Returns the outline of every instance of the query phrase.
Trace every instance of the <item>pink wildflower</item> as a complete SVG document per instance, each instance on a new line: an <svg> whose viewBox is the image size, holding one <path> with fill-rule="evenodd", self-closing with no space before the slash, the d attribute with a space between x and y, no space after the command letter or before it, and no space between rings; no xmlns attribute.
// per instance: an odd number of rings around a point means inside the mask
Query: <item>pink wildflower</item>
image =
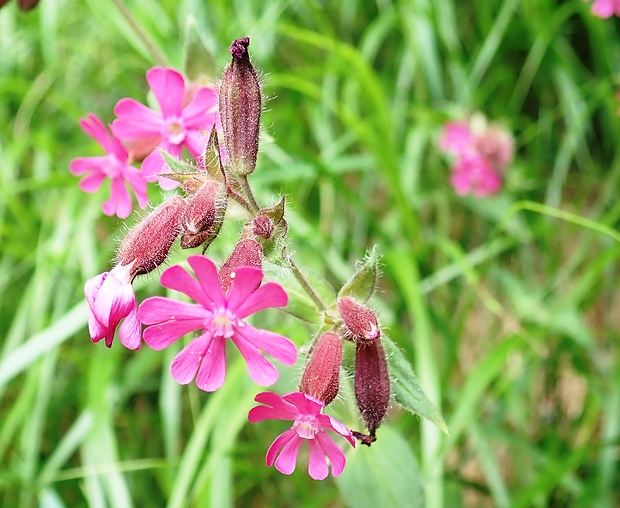
<svg viewBox="0 0 620 508"><path fill-rule="evenodd" d="M116 329L121 319L125 318L119 330L119 337L123 345L131 350L139 349L141 342L141 326L137 316L137 305L131 282L133 264L117 266L109 272L105 272L89 280L85 285L85 293L89 309L89 330L92 341L96 343L105 338L105 344L109 349L112 345Z"/></svg>
<svg viewBox="0 0 620 508"><path fill-rule="evenodd" d="M229 292L225 293L220 283L215 264L203 255L188 256L188 262L196 276L197 281L180 265L171 266L162 273L161 282L164 287L181 292L195 300L197 304L181 302L161 297L148 298L140 305L138 313L140 321L148 326L144 332L144 340L152 349L161 350L189 332L200 330L201 334L193 340L174 359L171 366L172 377L181 384L188 384L195 376L197 386L204 391L215 391L224 384L226 367L225 354L226 339L232 340L245 360L251 378L258 384L265 386L273 384L279 376L277 369L259 353L260 349L287 366L295 364L297 354L295 346L288 338L269 331L256 329L244 320L251 314L270 307L285 307L289 300L281 285L271 282L261 285L263 273L260 269L252 267L238 267Z"/></svg>
<svg viewBox="0 0 620 508"><path fill-rule="evenodd" d="M476 155L470 155L459 159L455 162L450 180L457 194L461 195L472 194L477 197L485 197L497 193L501 186L501 177L496 173L485 159Z"/></svg>
<svg viewBox="0 0 620 508"><path fill-rule="evenodd" d="M596 16L602 18L608 18L614 15L620 16L620 0L595 0L591 8L591 12Z"/></svg>
<svg viewBox="0 0 620 508"><path fill-rule="evenodd" d="M275 439L267 452L266 461L268 466L274 465L281 473L289 475L295 470L298 453L303 442L307 441L310 451L308 473L315 480L325 479L329 473L327 458L331 464L332 476L341 475L346 463L345 455L325 430L332 431L344 437L354 447L355 440L350 430L339 421L323 413L324 404L310 395L298 392L280 396L272 392L264 392L257 395L254 400L265 405L252 408L248 415L248 420L253 423L269 420L294 420L293 426Z"/></svg>
<svg viewBox="0 0 620 508"><path fill-rule="evenodd" d="M130 215L132 208L132 203L130 195L126 187L127 183L133 190L142 209L147 204L146 183L140 171L130 165L127 151L120 141L115 137L110 135L101 120L95 114L89 114L88 118L80 119L80 125L84 131L96 141L105 150L106 156L84 157L75 158L71 161L69 167L72 174L77 175L92 172L81 180L79 186L83 191L91 193L97 191L106 178L110 178L111 182L110 186L111 190L110 199L103 204L103 210L106 215L116 215L120 218L125 218Z"/></svg>
<svg viewBox="0 0 620 508"><path fill-rule="evenodd" d="M114 110L118 118L111 124L114 134L125 141L140 138L160 137L158 147L175 157L181 157L183 148L187 148L191 155L196 158L202 153L206 145L208 132L215 124L217 115L217 99L213 88L201 87L187 105L183 107L186 86L183 76L174 69L155 67L146 72L147 80L160 106L160 112L154 111L131 98L126 98L119 101ZM165 165L165 161L159 150L155 150L143 160L142 169L148 181L155 181ZM159 183L164 188L169 189L179 185L169 179L162 178Z"/></svg>
<svg viewBox="0 0 620 508"><path fill-rule="evenodd" d="M439 146L441 150L456 157L452 165L451 183L457 193L463 195L471 193L478 197L488 196L496 193L500 190L502 182L501 176L507 165L512 161L514 153L514 141L512 135L494 123L489 124L482 115L477 114L465 121L449 122L445 125L443 134L439 142Z"/></svg>

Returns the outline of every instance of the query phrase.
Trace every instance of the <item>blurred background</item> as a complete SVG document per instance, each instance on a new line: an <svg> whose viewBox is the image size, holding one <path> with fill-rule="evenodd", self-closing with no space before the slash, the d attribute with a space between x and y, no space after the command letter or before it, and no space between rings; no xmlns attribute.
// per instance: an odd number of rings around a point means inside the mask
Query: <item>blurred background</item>
<svg viewBox="0 0 620 508"><path fill-rule="evenodd" d="M27 14L12 0L0 9L0 507L185 507L189 506L316 507L611 507L620 505L620 292L619 108L620 47L618 18L599 19L582 0L345 0L338 2L307 0L43 0ZM91 111L111 123L115 103L124 97L146 100L145 70L164 61L193 78L203 74L214 83L229 60L230 41L248 34L254 63L262 72L266 100L259 167L250 179L264 205L287 194L290 244L300 265L327 278L336 288L352 275L355 263L375 243L383 255L381 288L372 302L387 332L410 361L426 393L444 415L450 434L393 405L375 445L349 450L345 473L318 483L308 477L303 461L289 478L263 464L269 443L287 427L282 422L246 423L256 387L250 383L238 354L230 354L226 386L212 395L174 383L168 367L177 350L130 352L117 343L111 350L88 340L83 282L110 268L116 244L137 215L124 222L100 212L107 188L92 196L81 192L67 165L74 156L101 155L99 147L80 129L77 121ZM516 154L498 194L487 198L457 195L450 185L450 164L437 147L444 123L479 110L515 135ZM280 313L268 311L259 323L292 338L301 347L316 331ZM332 413L351 427L362 427L347 377ZM209 254L220 260L230 251L240 229L233 223L214 244ZM302 367L282 370L276 391L294 390ZM139 300L160 290L156 273L136 285ZM154 186L149 195L154 204L163 198ZM288 278L274 267L269 276Z"/></svg>

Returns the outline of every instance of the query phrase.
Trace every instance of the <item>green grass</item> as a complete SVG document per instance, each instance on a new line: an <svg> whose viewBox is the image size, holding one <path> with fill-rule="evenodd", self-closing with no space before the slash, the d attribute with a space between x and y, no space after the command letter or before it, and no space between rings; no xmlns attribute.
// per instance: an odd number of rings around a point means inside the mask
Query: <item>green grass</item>
<svg viewBox="0 0 620 508"><path fill-rule="evenodd" d="M620 504L620 295L617 282L620 270L620 157L616 149L620 133L617 98L620 49L617 19L600 20L579 0L404 0L323 2L242 0L125 2L137 26L128 22L113 0L43 0L33 12L21 14L13 0L0 11L0 506L182 507L187 506L417 506L438 507L611 507ZM375 446L353 450L343 477L316 483L300 468L289 478L263 465L266 448L283 427L276 422L252 425L245 420L256 391L237 356L230 362L227 384L214 395L174 383L167 370L174 353L92 346L87 331L83 282L108 268L124 224L100 213L105 194L83 195L67 166L72 157L98 154L98 147L79 129L78 119L91 111L110 123L114 104L122 97L145 98L145 71L161 59L190 73L207 72L215 80L228 59L228 44L243 35L251 36L254 62L262 70L267 101L263 121L265 137L253 183L263 204L287 193L291 245L300 264L339 286L351 276L355 262L375 243L383 254L381 290L372 302L389 334L413 365L422 387L444 415L450 434L393 406ZM436 147L442 123L476 109L505 124L516 136L517 154L500 195L484 200L456 197L448 182L449 168ZM313 329L273 312L264 323L304 345ZM361 427L347 382L333 410L350 426ZM219 260L231 248L237 232L233 225L213 246ZM283 369L278 391L294 389L301 368ZM139 299L157 291L157 275L138 285Z"/></svg>

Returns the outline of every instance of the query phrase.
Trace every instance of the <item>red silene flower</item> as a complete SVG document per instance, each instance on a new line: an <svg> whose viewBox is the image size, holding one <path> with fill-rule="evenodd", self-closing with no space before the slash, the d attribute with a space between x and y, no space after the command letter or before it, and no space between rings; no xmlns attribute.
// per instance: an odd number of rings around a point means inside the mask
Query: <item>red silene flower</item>
<svg viewBox="0 0 620 508"><path fill-rule="evenodd" d="M291 428L277 437L267 451L266 462L268 466L274 465L281 473L289 475L295 470L298 453L302 444L307 441L310 452L308 473L315 480L325 479L329 472L327 458L331 466L332 476L341 475L346 463L345 455L326 431L330 431L342 436L355 448L355 440L351 431L343 424L329 415L321 413L325 404L310 395L298 392L280 396L272 392L264 392L257 395L254 400L262 404L251 409L248 415L248 420L253 423L269 420L290 420L294 422Z"/></svg>
<svg viewBox="0 0 620 508"><path fill-rule="evenodd" d="M160 111L155 111L131 98L121 99L113 109L118 118L112 123L112 130L117 137L126 141L144 138L160 138L157 147L180 159L184 146L193 157L198 158L206 147L208 133L217 121L217 100L214 88L204 87L198 89L189 103L184 105L186 86L183 76L175 69L155 67L146 72L146 78L160 107ZM165 166L165 161L159 150L155 149L143 160L142 169L147 181L156 181ZM169 179L161 178L160 185L166 189L174 188L179 184Z"/></svg>

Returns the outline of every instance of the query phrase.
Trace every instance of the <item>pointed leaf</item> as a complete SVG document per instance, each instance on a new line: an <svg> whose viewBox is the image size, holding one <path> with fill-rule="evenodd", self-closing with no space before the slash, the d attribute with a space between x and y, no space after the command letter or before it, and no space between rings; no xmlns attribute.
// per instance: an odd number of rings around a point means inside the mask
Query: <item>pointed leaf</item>
<svg viewBox="0 0 620 508"><path fill-rule="evenodd" d="M274 225L278 225L282 220L284 215L286 200L285 196L282 196L279 202L272 207L265 209L261 210L261 214L266 216L272 219Z"/></svg>
<svg viewBox="0 0 620 508"><path fill-rule="evenodd" d="M382 340L386 351L392 386L392 392L397 403L407 410L434 423L447 435L449 434L446 424L441 414L428 398L424 392L411 366L401 351L388 336L382 334Z"/></svg>
<svg viewBox="0 0 620 508"><path fill-rule="evenodd" d="M378 264L379 256L375 245L362 262L358 264L356 273L348 282L344 284L339 293L338 298L349 296L361 303L366 302L372 295L375 289L378 277Z"/></svg>

